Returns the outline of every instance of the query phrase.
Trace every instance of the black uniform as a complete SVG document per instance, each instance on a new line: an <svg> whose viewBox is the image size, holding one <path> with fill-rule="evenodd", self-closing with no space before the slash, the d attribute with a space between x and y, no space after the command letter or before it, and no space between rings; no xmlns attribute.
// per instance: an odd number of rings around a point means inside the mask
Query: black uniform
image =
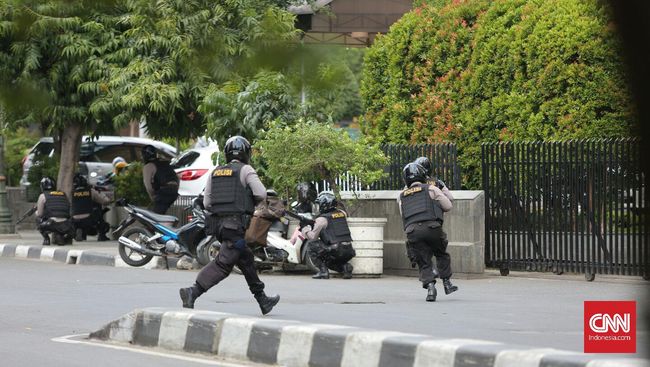
<svg viewBox="0 0 650 367"><path fill-rule="evenodd" d="M106 240L106 234L111 226L103 219L104 211L102 205L104 203L93 200L93 198L99 195L88 185L74 188L72 196L72 222L75 229L76 237L76 241L85 240L87 235L98 235L98 240ZM83 218L76 218L76 216L83 216Z"/></svg>
<svg viewBox="0 0 650 367"><path fill-rule="evenodd" d="M428 284L434 282L437 275L444 279L451 278L450 255L446 251L448 241L445 233L442 229L443 219L443 211L439 203L430 197L428 184L418 183L403 191L400 196L403 225L408 241L409 251L418 266L423 288L427 288ZM436 257L437 272L433 267L432 256Z"/></svg>
<svg viewBox="0 0 650 367"><path fill-rule="evenodd" d="M148 163L155 165L155 171L153 175L149 177L146 176L147 172L151 172L151 170L143 170L144 180L150 182L151 190L150 195L152 196L153 204L152 211L158 214L165 214L166 212L178 197L179 179L169 162L156 159Z"/></svg>
<svg viewBox="0 0 650 367"><path fill-rule="evenodd" d="M42 194L44 198L44 205L42 215L39 217L40 221L38 227L39 231L43 237L49 241L49 233L54 233L54 242L58 244L63 244L68 242L71 238L73 228L70 219L70 204L66 194L60 191L47 191Z"/></svg>
<svg viewBox="0 0 650 367"><path fill-rule="evenodd" d="M315 265L320 268L323 264L332 270L342 273L345 271L344 267L352 258L356 256L356 253L352 246L352 240L349 227L347 221L346 214L340 210L336 210L319 215L327 220L327 226L321 230L319 235L320 239L311 241L309 245L309 255Z"/></svg>

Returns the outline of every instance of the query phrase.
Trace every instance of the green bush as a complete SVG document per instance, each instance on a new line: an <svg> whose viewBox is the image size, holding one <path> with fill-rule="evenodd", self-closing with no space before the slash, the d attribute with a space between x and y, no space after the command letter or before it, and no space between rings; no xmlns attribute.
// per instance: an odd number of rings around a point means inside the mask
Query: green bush
<svg viewBox="0 0 650 367"><path fill-rule="evenodd" d="M142 169L143 165L139 162L133 162L118 175L114 177L115 185L115 199L125 198L128 203L138 206L148 206L150 203L150 199L146 191L143 181Z"/></svg>
<svg viewBox="0 0 650 367"><path fill-rule="evenodd" d="M18 186L22 173L22 165L23 159L27 154L32 146L38 142L38 136L24 128L20 128L16 130L6 130L5 151L5 160L6 174L9 186Z"/></svg>
<svg viewBox="0 0 650 367"><path fill-rule="evenodd" d="M57 179L59 168L59 160L56 155L52 157L37 157L33 164L29 169L27 178L30 185L27 189L27 200L35 202L41 192L40 186L40 182L43 177L49 176L56 181Z"/></svg>
<svg viewBox="0 0 650 367"><path fill-rule="evenodd" d="M489 141L516 140L548 140L629 136L636 121L626 83L621 57L620 42L611 23L607 7L599 0L549 0L447 1L425 1L393 26L388 34L379 38L366 54L364 76L361 91L367 111L362 126L364 132L378 141L399 143L454 142L458 144L464 187L480 188L480 144Z"/></svg>

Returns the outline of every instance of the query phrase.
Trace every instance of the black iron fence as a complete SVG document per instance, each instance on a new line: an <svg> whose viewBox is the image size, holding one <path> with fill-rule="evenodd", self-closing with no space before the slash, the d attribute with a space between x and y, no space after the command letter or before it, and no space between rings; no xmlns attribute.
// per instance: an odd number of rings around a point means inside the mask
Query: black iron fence
<svg viewBox="0 0 650 367"><path fill-rule="evenodd" d="M498 143L482 145L483 184L486 196L486 265L499 268L507 274L508 269L584 273L593 279L593 274L649 275L647 236L648 230L643 216L649 214L641 166L640 141L633 139L606 139L555 142Z"/></svg>
<svg viewBox="0 0 650 367"><path fill-rule="evenodd" d="M450 189L460 189L461 185L460 180L460 171L457 158L457 149L455 144L447 143L439 144L420 144L416 145L396 144L385 144L380 147L385 155L390 159L390 163L384 169L386 177L368 186L361 185L359 181L355 176L347 174L335 180L341 191L384 190L400 190L404 188L404 183L402 177L402 170L406 164L413 161L417 158L423 156L427 157L431 160L433 169L433 175L438 178L442 179ZM321 182L317 184L317 191L327 190L330 186L325 182Z"/></svg>

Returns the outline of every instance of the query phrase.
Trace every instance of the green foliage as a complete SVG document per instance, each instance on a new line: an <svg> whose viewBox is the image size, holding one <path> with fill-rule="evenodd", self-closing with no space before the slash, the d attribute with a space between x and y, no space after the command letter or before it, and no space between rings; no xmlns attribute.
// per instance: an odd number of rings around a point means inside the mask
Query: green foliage
<svg viewBox="0 0 650 367"><path fill-rule="evenodd" d="M326 180L337 194L339 190L334 180L347 172L358 177L363 184L369 184L378 180L384 175L383 168L388 161L378 146L370 144L364 140L353 141L345 131L335 129L328 124L300 121L295 126L272 125L257 144L261 157L266 163L266 174L273 182L273 187L279 192L292 192L297 182Z"/></svg>
<svg viewBox="0 0 650 367"><path fill-rule="evenodd" d="M377 141L398 143L453 142L458 144L464 186L474 188L480 187L480 144L489 141L618 137L631 135L635 119L629 94L626 88L619 41L605 4L597 0L537 0L461 1L425 0L393 26L389 34L379 38L366 54L362 94L367 111L362 126L363 131Z"/></svg>
<svg viewBox="0 0 650 367"><path fill-rule="evenodd" d="M36 134L30 132L24 128L20 128L16 130L11 129L4 132L3 134L5 138L5 165L7 180L9 186L18 186L23 172L22 167L23 158L27 155L31 147L38 142L38 138Z"/></svg>
<svg viewBox="0 0 650 367"><path fill-rule="evenodd" d="M146 206L150 204L150 199L147 193L144 185L142 171L143 165L139 162L134 162L129 164L127 169L123 170L120 174L114 177L115 185L115 199L126 198L128 203L138 206Z"/></svg>
<svg viewBox="0 0 650 367"><path fill-rule="evenodd" d="M28 172L28 181L32 187L37 188L39 187L42 178L48 176L52 178L56 181L57 176L59 168L59 160L56 155L51 157L38 157L38 159L35 159L33 164L30 168ZM40 187L38 190L40 191Z"/></svg>

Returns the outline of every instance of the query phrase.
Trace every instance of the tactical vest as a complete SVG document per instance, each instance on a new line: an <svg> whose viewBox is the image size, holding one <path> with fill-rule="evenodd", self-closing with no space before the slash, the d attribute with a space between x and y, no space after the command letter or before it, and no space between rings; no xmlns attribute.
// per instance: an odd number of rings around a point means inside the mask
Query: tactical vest
<svg viewBox="0 0 650 367"><path fill-rule="evenodd" d="M347 222L346 215L343 211L335 210L334 211L323 214L319 216L327 219L328 223L327 227L321 231L320 236L323 241L326 245L331 245L343 242L352 242L350 230Z"/></svg>
<svg viewBox="0 0 650 367"><path fill-rule="evenodd" d="M405 230L409 225L422 222L431 221L438 221L441 225L443 222L443 212L439 203L431 198L428 192L430 185L426 184L418 184L420 185L413 186L405 190L400 194L403 224Z"/></svg>
<svg viewBox="0 0 650 367"><path fill-rule="evenodd" d="M231 215L241 215L245 214L252 215L254 212L254 202L251 190L248 186L242 185L240 178L240 173L244 164L237 162L232 162L223 166L216 167L211 178L211 196L210 207L207 209L212 213L222 216Z"/></svg>
<svg viewBox="0 0 650 367"><path fill-rule="evenodd" d="M152 181L152 185L153 189L157 191L162 187L167 185L172 182L178 184L179 180L178 176L170 165L168 161L158 161L158 160L154 162L156 166L156 171L153 177Z"/></svg>
<svg viewBox="0 0 650 367"><path fill-rule="evenodd" d="M88 187L81 187L73 190L72 207L72 215L88 214L92 213L93 207L93 203L91 189Z"/></svg>
<svg viewBox="0 0 650 367"><path fill-rule="evenodd" d="M44 219L56 217L59 218L70 218L70 204L64 192L58 191L50 191L48 192L44 192L45 200L44 210L43 217Z"/></svg>

